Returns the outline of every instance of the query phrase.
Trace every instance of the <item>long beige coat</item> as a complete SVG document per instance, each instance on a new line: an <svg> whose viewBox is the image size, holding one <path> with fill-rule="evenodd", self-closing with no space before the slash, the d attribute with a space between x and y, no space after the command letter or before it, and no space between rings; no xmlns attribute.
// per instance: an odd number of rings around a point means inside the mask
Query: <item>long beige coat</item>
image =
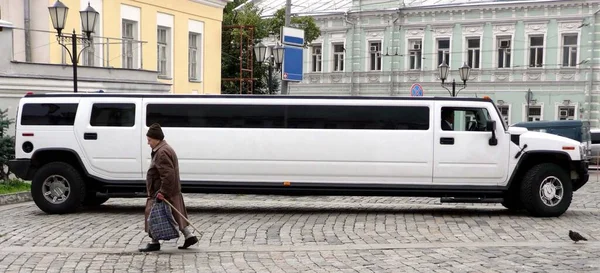
<svg viewBox="0 0 600 273"><path fill-rule="evenodd" d="M148 232L148 227L147 220L151 209L158 191L160 191L169 202L180 212L187 218L188 218L183 197L181 190L178 160L176 153L167 142L163 140L157 146L152 153L152 160L147 174L146 183L148 196L145 211L145 231ZM178 224L180 230L183 230L189 224L179 214L173 211L173 215L175 220Z"/></svg>

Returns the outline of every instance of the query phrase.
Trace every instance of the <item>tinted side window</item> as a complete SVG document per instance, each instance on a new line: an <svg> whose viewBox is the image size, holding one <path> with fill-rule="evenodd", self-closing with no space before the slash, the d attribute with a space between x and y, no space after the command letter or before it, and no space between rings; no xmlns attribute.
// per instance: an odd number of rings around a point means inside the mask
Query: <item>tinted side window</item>
<svg viewBox="0 0 600 273"><path fill-rule="evenodd" d="M600 133L591 133L591 140L592 144L600 144Z"/></svg>
<svg viewBox="0 0 600 273"><path fill-rule="evenodd" d="M287 128L293 128L316 129L358 129L381 130L429 130L429 108L417 106L331 106L309 105L289 105L287 115Z"/></svg>
<svg viewBox="0 0 600 273"><path fill-rule="evenodd" d="M180 104L149 104L147 107L147 115L146 124L149 126L154 123L158 123L163 127L217 127L240 128L284 128L284 106L274 105L234 105Z"/></svg>
<svg viewBox="0 0 600 273"><path fill-rule="evenodd" d="M74 123L78 106L76 103L71 104L67 103L62 104L42 103L28 103L23 106L21 121L21 125L53 125L72 126Z"/></svg>
<svg viewBox="0 0 600 273"><path fill-rule="evenodd" d="M134 126L135 122L135 104L127 103L129 104L109 103L99 103L93 105L91 114L90 123L91 126L98 126L121 127L130 127Z"/></svg>

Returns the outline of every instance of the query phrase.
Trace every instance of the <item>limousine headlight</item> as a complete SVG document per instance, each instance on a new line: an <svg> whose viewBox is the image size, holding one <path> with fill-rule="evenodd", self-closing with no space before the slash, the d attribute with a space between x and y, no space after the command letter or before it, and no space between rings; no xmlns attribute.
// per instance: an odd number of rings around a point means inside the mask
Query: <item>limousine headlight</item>
<svg viewBox="0 0 600 273"><path fill-rule="evenodd" d="M586 145L584 144L580 144L579 148L580 156L581 160L587 160L588 158L588 153L586 152L587 148L586 150Z"/></svg>

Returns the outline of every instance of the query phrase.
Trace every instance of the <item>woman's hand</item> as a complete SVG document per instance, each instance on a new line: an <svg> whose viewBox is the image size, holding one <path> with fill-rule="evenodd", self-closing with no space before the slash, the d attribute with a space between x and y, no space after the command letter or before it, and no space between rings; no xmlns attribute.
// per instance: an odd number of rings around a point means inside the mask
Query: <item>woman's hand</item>
<svg viewBox="0 0 600 273"><path fill-rule="evenodd" d="M157 193L157 199L161 201L163 201L165 199L162 193L158 192L160 193Z"/></svg>

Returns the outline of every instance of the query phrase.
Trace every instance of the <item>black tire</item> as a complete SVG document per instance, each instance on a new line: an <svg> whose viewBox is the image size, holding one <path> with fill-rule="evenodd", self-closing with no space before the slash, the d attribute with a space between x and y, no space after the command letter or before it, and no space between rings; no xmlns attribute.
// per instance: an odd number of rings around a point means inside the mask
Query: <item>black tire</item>
<svg viewBox="0 0 600 273"><path fill-rule="evenodd" d="M509 190L504 194L503 200L501 203L503 206L509 210L514 211L519 211L524 209L523 203L522 203L520 195L520 189L519 185L513 185L515 186L511 186Z"/></svg>
<svg viewBox="0 0 600 273"><path fill-rule="evenodd" d="M49 214L62 214L71 213L77 211L81 206L86 194L85 188L85 184L80 173L71 165L63 162L52 162L43 166L37 171L32 180L31 193L35 204L43 211ZM68 182L70 190L64 201L59 203L53 203L44 196L44 181L54 176L58 176L65 179Z"/></svg>
<svg viewBox="0 0 600 273"><path fill-rule="evenodd" d="M509 210L514 211L519 211L523 209L525 209L524 208L523 204L519 198L519 196L505 196L503 201L501 203L503 206Z"/></svg>
<svg viewBox="0 0 600 273"><path fill-rule="evenodd" d="M521 200L526 210L532 215L536 217L556 217L562 215L570 206L572 199L572 185L569 174L561 167L552 163L542 163L531 168L525 175L521 185ZM542 199L541 187L543 182L555 177L562 186L562 198L555 205L546 205Z"/></svg>
<svg viewBox="0 0 600 273"><path fill-rule="evenodd" d="M96 192L88 192L86 195L85 199L83 201L83 206L92 207L99 206L103 204L109 200L109 198L105 197L98 197L96 196Z"/></svg>

